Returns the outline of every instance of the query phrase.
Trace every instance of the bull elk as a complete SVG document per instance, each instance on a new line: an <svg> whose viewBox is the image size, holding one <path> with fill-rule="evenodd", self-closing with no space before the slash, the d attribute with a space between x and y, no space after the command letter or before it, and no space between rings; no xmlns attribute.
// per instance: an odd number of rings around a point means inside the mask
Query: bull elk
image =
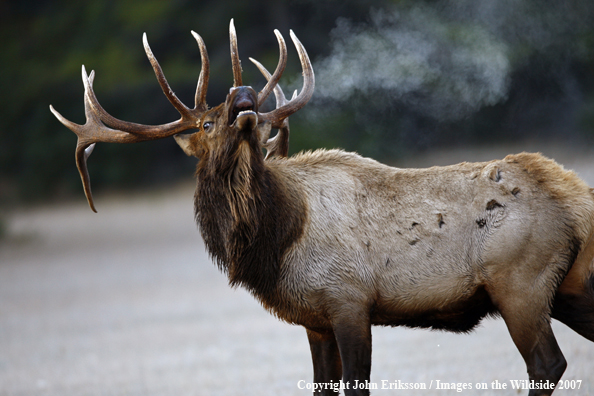
<svg viewBox="0 0 594 396"><path fill-rule="evenodd" d="M94 209L86 161L95 142L128 143L174 136L186 154L197 157L195 205L196 219L208 252L232 284L245 287L273 314L287 322L304 326L312 352L314 383L364 383L371 378L371 325L404 326L469 332L487 315L501 315L527 367L529 378L539 384L558 383L567 365L551 328L551 317L559 320L589 340L594 341L594 193L577 175L539 154L520 153L496 161L419 169L398 169L342 150L318 150L287 157L289 116L304 106L314 93L314 72L302 43L290 32L303 68L303 89L287 101L278 84L286 63L286 45L279 31L275 31L280 49L280 62L272 75L254 60L268 81L260 93L243 84L233 20L230 27L233 85L224 103L209 109L205 100L209 75L208 55L202 39L192 31L199 47L202 65L193 110L185 106L172 91L144 36L144 47L164 93L181 115L178 121L153 127L118 120L102 109L92 89L94 74L83 73L86 124L73 124L51 108L58 119L78 135L76 161L90 206ZM277 100L276 109L260 113L260 106L273 91ZM370 391L349 387L345 395L365 395ZM531 389L528 395L550 395L551 389ZM316 394L334 395L334 389L321 389ZM269 139L272 128L281 130L275 138ZM178 134L196 128L192 134Z"/></svg>

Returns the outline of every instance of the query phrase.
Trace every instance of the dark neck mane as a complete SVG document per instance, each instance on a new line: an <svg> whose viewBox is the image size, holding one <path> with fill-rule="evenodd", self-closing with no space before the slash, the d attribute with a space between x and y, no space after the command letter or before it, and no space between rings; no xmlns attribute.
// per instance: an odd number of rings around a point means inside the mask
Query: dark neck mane
<svg viewBox="0 0 594 396"><path fill-rule="evenodd" d="M241 285L261 299L264 304L270 306L274 304L281 263L286 250L301 236L307 213L305 203L295 192L289 193L291 186L279 178L275 172L266 166L258 146L248 148L247 142L241 142L246 146L229 152L235 153L226 159L214 161L205 159L198 164L195 203L196 219L208 251L222 271L227 274L231 285Z"/></svg>

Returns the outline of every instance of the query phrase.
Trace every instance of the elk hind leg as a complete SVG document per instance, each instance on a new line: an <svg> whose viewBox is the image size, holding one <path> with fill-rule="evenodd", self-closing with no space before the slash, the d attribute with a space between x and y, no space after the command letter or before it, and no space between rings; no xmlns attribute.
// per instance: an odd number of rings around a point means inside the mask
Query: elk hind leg
<svg viewBox="0 0 594 396"><path fill-rule="evenodd" d="M520 352L526 364L529 377L529 379L542 386L547 385L546 389L531 389L528 396L539 396L550 395L553 391L551 385L555 386L561 378L567 366L566 361L559 347L552 330L549 321L545 321L541 320L537 326L532 326L540 321L536 321L530 324L515 320L515 318L509 319L504 318L509 331L516 346Z"/></svg>
<svg viewBox="0 0 594 396"><path fill-rule="evenodd" d="M584 248L578 255L570 270L559 287L554 299L552 313L552 317L562 322L587 339L594 342L594 236L592 236Z"/></svg>
<svg viewBox="0 0 594 396"><path fill-rule="evenodd" d="M579 289L573 289L568 293L564 291L559 291L556 296L553 304L552 317L562 322L587 339L594 342L594 275Z"/></svg>
<svg viewBox="0 0 594 396"><path fill-rule="evenodd" d="M565 371L567 364L553 333L550 323L550 310L547 297L530 292L530 286L522 290L517 289L512 292L506 291L505 296L492 296L492 297L504 320L511 336L515 344L526 363L529 379L542 386L546 384L549 389L531 389L528 396L543 396L550 395L554 389L550 389L551 385L556 385Z"/></svg>

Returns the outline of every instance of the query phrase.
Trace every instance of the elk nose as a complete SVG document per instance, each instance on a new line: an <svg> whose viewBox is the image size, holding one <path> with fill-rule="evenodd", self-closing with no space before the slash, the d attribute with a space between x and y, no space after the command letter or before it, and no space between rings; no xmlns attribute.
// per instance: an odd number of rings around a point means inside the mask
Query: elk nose
<svg viewBox="0 0 594 396"><path fill-rule="evenodd" d="M252 98L246 95L237 95L239 96L235 102L234 104L234 108L240 111L247 110L252 110L254 106L254 102L253 102Z"/></svg>

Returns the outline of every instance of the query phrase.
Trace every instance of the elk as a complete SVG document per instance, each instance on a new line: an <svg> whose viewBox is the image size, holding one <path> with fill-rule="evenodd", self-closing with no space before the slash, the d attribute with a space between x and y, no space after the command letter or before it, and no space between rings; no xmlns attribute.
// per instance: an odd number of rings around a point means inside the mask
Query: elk
<svg viewBox="0 0 594 396"><path fill-rule="evenodd" d="M575 173L538 154L520 153L500 160L421 169L398 169L342 150L319 150L288 156L288 117L303 107L314 93L314 71L304 47L291 31L303 70L303 88L288 101L278 84L288 58L283 36L275 30L280 50L280 62L272 75L255 60L268 82L259 93L243 83L233 20L230 29L234 83L224 103L209 109L205 100L209 75L209 63L204 41L196 34L202 65L193 109L188 108L174 95L144 36L145 50L165 95L182 116L179 120L154 127L117 120L101 107L92 89L94 74L82 73L86 122L83 126L67 120L51 107L57 118L78 135L76 161L90 207L95 211L86 164L91 148L98 142L128 143L174 136L185 153L197 157L195 205L195 217L209 254L232 285L245 287L278 319L305 327L310 345L315 383L330 384L342 380L344 385L369 382L371 365L371 325L440 329L462 333L471 331L486 315L501 316L505 322L512 339L526 363L529 379L538 384L557 383L567 366L551 328L551 317L561 321L584 337L594 342L594 193ZM277 100L276 109L260 113L260 106L273 91ZM543 385L529 391L529 395L549 395L553 390ZM346 386L345 395L367 395L370 391ZM335 395L334 389L317 389L319 395ZM271 129L280 129L275 138L270 139ZM198 129L189 135L178 133ZM262 148L269 149L265 159Z"/></svg>

